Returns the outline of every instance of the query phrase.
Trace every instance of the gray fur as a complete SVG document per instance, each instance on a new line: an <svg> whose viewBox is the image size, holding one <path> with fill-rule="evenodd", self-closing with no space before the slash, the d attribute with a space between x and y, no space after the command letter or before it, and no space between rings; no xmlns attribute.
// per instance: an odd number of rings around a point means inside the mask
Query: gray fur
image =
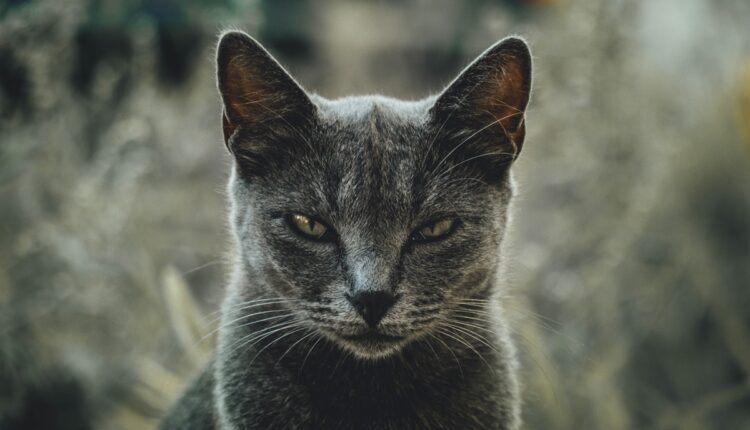
<svg viewBox="0 0 750 430"><path fill-rule="evenodd" d="M230 221L237 257L224 304L216 357L163 422L162 429L518 429L520 400L514 349L504 322L498 269L512 191L509 168L523 144L524 116L530 85L530 57L521 39L506 39L489 49L440 95L412 103L379 96L350 97L333 101L305 94L255 41L240 32L225 34L219 47L219 88L225 101L224 128L227 145L236 157L229 183ZM378 326L379 333L395 339L387 342L361 342L344 339L367 332L367 326L344 296L351 291L387 291L398 298ZM291 230L284 215L291 213L314 215L336 231L335 239L326 243L307 240ZM411 243L410 234L426 222L447 218L461 220L456 230L442 241ZM487 110L486 99L507 90L518 91L513 122ZM246 68L253 94L244 94L226 69L237 64ZM258 93L276 95L264 98L261 112L252 97ZM522 71L522 82L508 80L513 67ZM515 88L492 88L498 84Z"/></svg>

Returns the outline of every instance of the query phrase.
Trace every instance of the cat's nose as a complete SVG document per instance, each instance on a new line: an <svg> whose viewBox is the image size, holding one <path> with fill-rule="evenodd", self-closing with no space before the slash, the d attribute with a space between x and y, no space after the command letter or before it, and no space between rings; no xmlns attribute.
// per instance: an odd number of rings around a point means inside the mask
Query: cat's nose
<svg viewBox="0 0 750 430"><path fill-rule="evenodd" d="M375 291L362 291L351 295L347 293L346 297L356 310L362 317L369 327L375 328L395 302L395 296L389 292Z"/></svg>

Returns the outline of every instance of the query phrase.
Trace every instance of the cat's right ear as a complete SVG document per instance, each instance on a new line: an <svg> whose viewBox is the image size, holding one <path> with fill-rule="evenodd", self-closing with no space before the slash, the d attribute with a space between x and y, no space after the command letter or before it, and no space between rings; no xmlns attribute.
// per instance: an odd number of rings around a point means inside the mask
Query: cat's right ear
<svg viewBox="0 0 750 430"><path fill-rule="evenodd" d="M314 115L315 106L305 92L272 56L256 41L248 35L239 31L231 31L223 34L220 39L217 51L217 75L218 87L223 103L223 131L225 143L232 153L242 152L251 158L254 152L262 152L267 144L261 137L266 134L278 134L283 130L301 130Z"/></svg>

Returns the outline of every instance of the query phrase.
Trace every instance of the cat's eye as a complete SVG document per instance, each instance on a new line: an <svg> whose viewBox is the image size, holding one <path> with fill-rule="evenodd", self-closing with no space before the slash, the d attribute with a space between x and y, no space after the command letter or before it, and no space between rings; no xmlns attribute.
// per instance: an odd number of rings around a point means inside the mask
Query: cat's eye
<svg viewBox="0 0 750 430"><path fill-rule="evenodd" d="M444 219L423 225L416 230L412 235L411 240L415 242L424 242L442 239L446 237L452 233L457 225L457 220L451 219Z"/></svg>
<svg viewBox="0 0 750 430"><path fill-rule="evenodd" d="M311 217L300 214L291 214L289 217L289 224L299 233L309 238L319 240L325 240L330 234L331 230L327 226Z"/></svg>

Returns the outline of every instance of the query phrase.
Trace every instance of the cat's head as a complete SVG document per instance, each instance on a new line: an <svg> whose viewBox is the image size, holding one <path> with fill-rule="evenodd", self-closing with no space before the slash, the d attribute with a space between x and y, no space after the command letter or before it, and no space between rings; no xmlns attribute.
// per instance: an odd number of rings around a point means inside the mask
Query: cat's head
<svg viewBox="0 0 750 430"><path fill-rule="evenodd" d="M390 355L411 341L441 329L441 325L459 306L488 298L498 266L498 249L504 233L511 190L509 169L522 148L525 132L524 116L531 85L531 58L526 44L519 38L506 38L484 52L439 95L410 103L376 95L330 100L306 93L256 41L240 31L223 34L218 49L218 85L224 108L222 119L225 142L235 160L229 189L232 203L231 222L246 283L235 287L251 296L260 290L265 298L280 298L299 324L323 334L359 357L374 358Z"/></svg>

